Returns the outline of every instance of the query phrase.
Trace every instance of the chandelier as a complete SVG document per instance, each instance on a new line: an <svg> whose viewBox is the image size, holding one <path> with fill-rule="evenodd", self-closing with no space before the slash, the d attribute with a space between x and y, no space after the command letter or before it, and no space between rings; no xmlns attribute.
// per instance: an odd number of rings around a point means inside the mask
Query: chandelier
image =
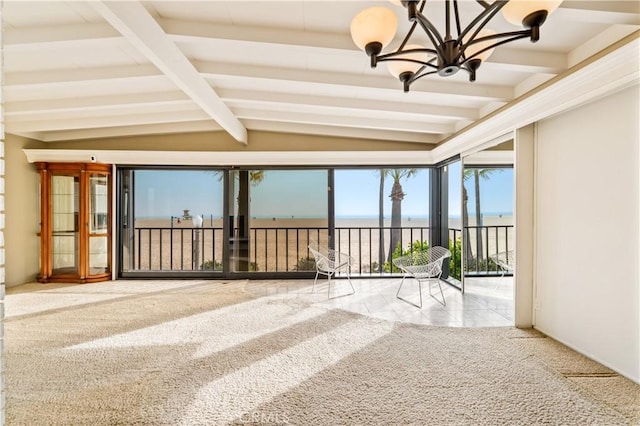
<svg viewBox="0 0 640 426"><path fill-rule="evenodd" d="M424 76L435 74L445 77L454 75L460 70L468 71L470 81L475 81L478 68L491 54L495 47L524 38L530 38L532 43L539 40L541 26L549 15L559 6L562 0L497 0L491 3L481 0L474 0L483 9L465 28L461 27L458 0L445 0L445 32L444 37L436 27L423 13L428 0L390 0L393 4L406 7L411 27L398 48L391 52L382 54L382 50L394 39L397 28L397 18L395 12L385 7L372 7L364 10L354 17L351 23L351 35L356 45L370 56L372 69L380 62L386 62L390 73L396 77L403 83L404 91L408 92L411 84ZM485 27L500 11L508 22L525 28L517 31L498 33ZM433 47L426 47L416 44L408 44L417 26L425 32ZM456 31L453 35L452 25Z"/></svg>

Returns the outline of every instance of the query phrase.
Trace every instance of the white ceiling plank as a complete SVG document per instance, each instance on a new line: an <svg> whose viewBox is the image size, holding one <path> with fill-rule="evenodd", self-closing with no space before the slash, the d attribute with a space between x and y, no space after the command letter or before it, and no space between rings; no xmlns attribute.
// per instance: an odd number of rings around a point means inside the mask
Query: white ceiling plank
<svg viewBox="0 0 640 426"><path fill-rule="evenodd" d="M175 85L163 74L151 77L124 77L105 80L89 80L20 85L8 85L3 87L5 102L20 101L28 101L42 99L67 99L82 96L88 97L95 96L105 96L116 93L145 93L158 91L163 92L177 89Z"/></svg>
<svg viewBox="0 0 640 426"><path fill-rule="evenodd" d="M5 51L7 49L11 50L30 49L48 47L53 47L56 43L60 42L66 45L70 42L78 42L96 40L101 39L122 42L123 36L107 23L77 23L79 24L55 25L39 25L31 27L6 27L3 34Z"/></svg>
<svg viewBox="0 0 640 426"><path fill-rule="evenodd" d="M161 70L179 87L186 93L210 116L215 120L237 140L242 143L247 144L247 132L245 127L233 114L177 47L167 36L159 25L149 14L139 2L115 2L97 1L91 3L102 16L122 34L154 64Z"/></svg>
<svg viewBox="0 0 640 426"><path fill-rule="evenodd" d="M219 23L215 25L203 22L163 18L158 21L168 35L177 40L199 42L215 41L217 39L269 44L281 44L295 48L296 46L309 48L326 49L336 52L345 51L359 52L364 55L357 47L348 35L323 32L301 31L297 29L233 25L227 25Z"/></svg>
<svg viewBox="0 0 640 426"><path fill-rule="evenodd" d="M103 105L99 106L68 109L45 110L24 112L5 111L5 117L9 118L12 123L16 123L34 121L69 120L102 117L114 117L126 115L134 115L167 112L202 111L191 99L180 100L161 102L158 101L150 103L140 104L141 103L122 105Z"/></svg>
<svg viewBox="0 0 640 426"><path fill-rule="evenodd" d="M70 50L72 49L79 50L85 50L89 51L97 49L105 49L115 47L120 47L126 44L126 40L120 36L115 37L109 37L81 39L50 41L46 41L35 43L5 44L4 50L8 53L18 53L39 52L44 50L50 52Z"/></svg>
<svg viewBox="0 0 640 426"><path fill-rule="evenodd" d="M14 101L5 103L5 116L11 117L17 114L22 114L46 112L75 111L87 109L116 108L120 106L137 105L151 105L157 102L161 103L183 101L190 99L181 91L159 91L151 93L128 93L99 96L77 97L62 99L58 98L48 99L42 99L26 101Z"/></svg>
<svg viewBox="0 0 640 426"><path fill-rule="evenodd" d="M386 89L396 91L401 91L401 85L397 80L389 76L368 76L344 73L332 73L312 71L301 72L300 70L235 64L216 64L208 62L195 62L196 67L205 77L217 80L246 78L261 79L268 85L268 80L281 80L301 82L309 84L333 85L364 88L369 89ZM421 81L422 85L412 86L411 91L423 94L441 94L451 97L458 97L500 101L505 101L513 99L513 89L507 86L495 85L485 85L473 83L448 82L441 79L439 80Z"/></svg>
<svg viewBox="0 0 640 426"><path fill-rule="evenodd" d="M9 72L5 73L5 86L23 86L43 84L53 84L83 81L104 80L108 80L121 78L144 77L152 77L164 75L153 65L125 65L105 67L79 68L70 68L55 70L47 70L46 74L41 71L19 72Z"/></svg>
<svg viewBox="0 0 640 426"><path fill-rule="evenodd" d="M6 123L6 129L8 133L19 132L47 132L76 129L85 129L147 124L170 123L189 121L207 120L209 117L206 113L200 110L195 111L177 111L154 113L131 115L119 115L57 120L43 120L12 122Z"/></svg>
<svg viewBox="0 0 640 426"><path fill-rule="evenodd" d="M569 65L573 66L590 57L637 30L637 27L626 25L613 25L586 42L572 50L568 55Z"/></svg>
<svg viewBox="0 0 640 426"><path fill-rule="evenodd" d="M524 50L505 47L502 47L495 50L482 66L481 69L498 67L504 69L525 73L550 73L557 74L564 71L568 68L568 60L567 55L563 53L535 50Z"/></svg>
<svg viewBox="0 0 640 426"><path fill-rule="evenodd" d="M235 108L235 113L243 119L251 119L255 120L287 122L306 124L319 124L330 126L350 127L383 130L431 133L445 135L453 133L453 125L441 124L436 124L425 122L416 122L385 119L375 119L325 114L319 114L290 111L259 110L255 109Z"/></svg>
<svg viewBox="0 0 640 426"><path fill-rule="evenodd" d="M521 96L534 89L552 78L556 76L553 74L546 74L540 73L538 74L534 74L529 77L516 86L515 91L516 98Z"/></svg>
<svg viewBox="0 0 640 426"><path fill-rule="evenodd" d="M590 0L588 1L567 1L563 2L555 13L563 20L591 23L597 23L613 25L617 24L628 25L640 25L640 3L634 0L613 1L611 0Z"/></svg>
<svg viewBox="0 0 640 426"><path fill-rule="evenodd" d="M35 139L47 142L82 140L101 138L115 138L127 136L166 134L175 134L214 131L225 131L220 125L211 120L201 120L203 121L172 123L161 123L140 125L122 126L93 129L68 130L49 132L45 134L40 133Z"/></svg>
<svg viewBox="0 0 640 426"><path fill-rule="evenodd" d="M228 89L220 89L217 93L228 103L233 102L237 104L244 102L255 104L260 103L267 105L285 104L296 106L308 106L328 108L333 108L337 110L358 110L376 112L398 112L409 115L418 116L427 119L431 117L441 119L469 119L473 120L478 118L478 113L475 109L432 105L413 104L409 107L406 103L347 98L293 94L274 92L263 92Z"/></svg>
<svg viewBox="0 0 640 426"><path fill-rule="evenodd" d="M411 132L401 132L384 130L334 126L329 126L318 124L306 124L244 119L243 121L249 130L255 130L299 134L356 138L366 140L376 140L419 143L419 144L434 145L438 143L442 138L439 136L421 133Z"/></svg>

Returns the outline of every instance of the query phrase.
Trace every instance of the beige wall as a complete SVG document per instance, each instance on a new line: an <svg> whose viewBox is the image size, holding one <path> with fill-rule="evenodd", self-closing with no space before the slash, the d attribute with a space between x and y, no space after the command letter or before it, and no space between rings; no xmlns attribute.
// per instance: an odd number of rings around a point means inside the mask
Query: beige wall
<svg viewBox="0 0 640 426"><path fill-rule="evenodd" d="M640 162L639 158L640 120L639 89L637 85L618 93L540 122L537 127L535 194L535 328L636 381L640 382L640 232Z"/></svg>
<svg viewBox="0 0 640 426"><path fill-rule="evenodd" d="M225 132L211 132L168 135L155 135L57 142L49 142L43 147L50 149L141 150L176 151L325 151L388 151L431 150L435 145L404 142L368 140L361 139L277 133L271 132L249 131L249 144L245 146L237 142ZM27 148L36 148L35 145Z"/></svg>
<svg viewBox="0 0 640 426"><path fill-rule="evenodd" d="M13 286L34 281L39 271L39 239L38 235L40 222L38 192L39 177L34 165L28 163L22 149L28 146L32 148L44 148L43 143L7 134L5 141L5 206L6 222L5 237L6 257L6 286Z"/></svg>

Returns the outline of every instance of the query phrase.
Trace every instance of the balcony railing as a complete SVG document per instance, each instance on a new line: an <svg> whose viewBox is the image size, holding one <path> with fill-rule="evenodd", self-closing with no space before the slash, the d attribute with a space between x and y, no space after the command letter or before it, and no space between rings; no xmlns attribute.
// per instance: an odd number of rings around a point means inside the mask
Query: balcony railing
<svg viewBox="0 0 640 426"><path fill-rule="evenodd" d="M130 267L125 271L223 271L223 247L227 241L222 228L205 227L201 228L175 228L139 227L134 229L131 244L124 244L124 265ZM313 271L315 267L308 246L312 242L328 247L328 228L274 228L261 227L250 229L248 241L234 240L230 247L231 260L243 255L250 259L246 267L250 272L274 272ZM336 227L334 246L337 250L350 254L355 260L351 274L369 276L394 274L398 272L394 266L387 262L392 234L396 234L399 247L394 255L420 250L423 243L427 245L430 235L430 227ZM496 273L496 265L487 259L500 252L507 251L513 247L512 232L513 226L467 226L469 241L467 245L465 274L472 275ZM460 277L461 241L462 230L450 228L449 233L449 247L452 252L452 261L450 265L450 275Z"/></svg>

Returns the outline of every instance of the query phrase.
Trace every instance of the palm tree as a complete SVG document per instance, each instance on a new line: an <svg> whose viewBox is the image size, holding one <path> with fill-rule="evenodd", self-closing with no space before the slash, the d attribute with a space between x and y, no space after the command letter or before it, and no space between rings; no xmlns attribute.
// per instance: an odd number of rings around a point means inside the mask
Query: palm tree
<svg viewBox="0 0 640 426"><path fill-rule="evenodd" d="M476 242L481 241L482 235L482 219L480 197L480 180L488 180L492 174L501 172L503 169L488 169L468 168L464 170L464 183L473 177L474 181L475 197L476 238ZM463 227L465 230L465 241L467 268L470 264L472 250L469 236L468 223L469 219L468 210L468 193L465 185L463 185ZM477 244L476 263L479 264L482 262L484 257L482 244Z"/></svg>
<svg viewBox="0 0 640 426"><path fill-rule="evenodd" d="M393 178L393 184L390 196L392 201L391 224L391 238L388 258L388 262L391 262L393 253L400 241L402 217L401 208L401 204L406 194L402 190L401 180L410 178L417 173L417 169L394 169L388 171L390 176Z"/></svg>
<svg viewBox="0 0 640 426"><path fill-rule="evenodd" d="M381 273L385 261L384 254L384 189L384 185L385 179L388 174L389 170L385 169L380 169L379 172L379 219L379 240L378 263L378 269Z"/></svg>
<svg viewBox="0 0 640 426"><path fill-rule="evenodd" d="M250 244L249 239L249 219L250 215L249 206L249 185L256 186L264 180L264 170L255 170L245 171L241 170L236 174L238 181L237 214L237 222L238 234L237 236L239 244L234 247L238 252L235 257L237 258L237 267L239 271L250 271L249 248Z"/></svg>

